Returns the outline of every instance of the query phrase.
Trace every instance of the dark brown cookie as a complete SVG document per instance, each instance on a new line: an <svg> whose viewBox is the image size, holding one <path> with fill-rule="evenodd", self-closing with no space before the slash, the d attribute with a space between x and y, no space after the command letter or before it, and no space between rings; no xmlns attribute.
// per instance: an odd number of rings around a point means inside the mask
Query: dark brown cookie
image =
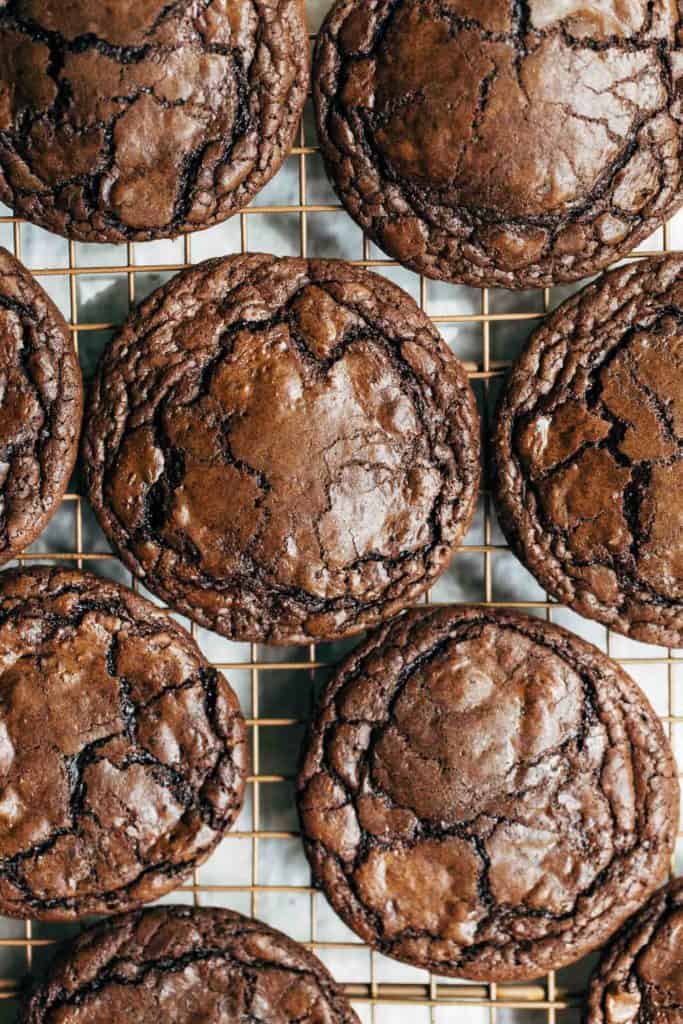
<svg viewBox="0 0 683 1024"><path fill-rule="evenodd" d="M683 507L678 497L683 485L683 257L671 257L634 264L614 271L561 306L537 332L513 372L500 408L495 447L498 509L502 526L513 548L547 591L576 610L638 640L683 647Z"/></svg>
<svg viewBox="0 0 683 1024"><path fill-rule="evenodd" d="M680 94L683 65L679 59L680 5L672 0L631 0L627 3L587 4L581 0L338 0L319 35L313 84L320 138L328 171L348 212L385 251L412 269L438 279L511 288L539 287L585 277L632 250L683 203Z"/></svg>
<svg viewBox="0 0 683 1024"><path fill-rule="evenodd" d="M358 1024L358 1019L322 963L306 949L266 925L225 910L164 907L113 919L86 931L62 951L53 964L45 982L33 993L21 1017L21 1024L126 1024L133 1020L137 1024L237 1024L260 1021L270 1024Z"/></svg>
<svg viewBox="0 0 683 1024"><path fill-rule="evenodd" d="M585 1020L586 1024L679 1024L683 1018L683 881L679 879L656 894L642 911L626 925L610 945L591 983Z"/></svg>
<svg viewBox="0 0 683 1024"><path fill-rule="evenodd" d="M12 559L39 536L57 509L66 490L76 459L81 426L83 397L80 369L68 326L56 307L33 277L10 253L0 247L0 564Z"/></svg>
<svg viewBox="0 0 683 1024"><path fill-rule="evenodd" d="M90 497L101 523L127 565L170 604L209 628L238 639L279 643L302 643L356 633L398 612L430 586L448 564L471 520L479 479L479 420L466 372L410 297L381 277L336 261L311 261L256 255L209 262L182 274L144 303L106 353L95 382L84 440L84 459Z"/></svg>
<svg viewBox="0 0 683 1024"><path fill-rule="evenodd" d="M545 621L486 609L415 610L374 635L347 660L327 690L311 730L298 784L298 800L305 843L314 878L341 917L362 939L385 954L440 974L492 981L531 978L574 961L606 940L665 878L676 836L679 792L674 759L659 720L630 677L595 648Z"/></svg>
<svg viewBox="0 0 683 1024"><path fill-rule="evenodd" d="M73 239L92 242L114 242L170 237L218 223L244 207L278 170L293 144L308 89L309 46L302 0L114 0L1 0L0 5L0 199L28 220Z"/></svg>
<svg viewBox="0 0 683 1024"><path fill-rule="evenodd" d="M189 872L209 856L238 813L243 797L247 756L245 726L236 697L224 679L209 666L187 633L161 612L123 587L80 572L34 569L0 575L0 912L9 916L59 920L130 909L174 889Z"/></svg>

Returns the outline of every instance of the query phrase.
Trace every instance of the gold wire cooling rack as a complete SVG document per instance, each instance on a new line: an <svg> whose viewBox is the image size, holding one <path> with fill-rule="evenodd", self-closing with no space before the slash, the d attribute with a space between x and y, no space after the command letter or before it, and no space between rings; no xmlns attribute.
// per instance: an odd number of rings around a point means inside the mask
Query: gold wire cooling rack
<svg viewBox="0 0 683 1024"><path fill-rule="evenodd" d="M576 1024L590 962L528 984L488 985L454 982L393 963L363 946L335 917L322 895L312 889L297 834L293 802L293 780L301 735L318 690L347 645L272 650L255 645L231 644L186 622L210 661L226 673L240 695L250 729L252 759L247 801L242 816L209 864L199 869L171 901L228 906L268 921L311 947L345 986L364 1024ZM9 215L0 216L0 240L24 260L64 310L87 378L97 355L134 302L174 273L210 255L267 250L289 255L343 257L392 278L412 293L465 362L488 426L502 378L532 328L567 294L567 288L517 294L439 285L401 269L365 240L328 190L317 149L312 114L308 109L289 161L255 204L221 227L163 245L89 246L57 240ZM571 627L620 661L643 687L666 724L675 746L683 739L683 652L648 647L618 637L551 602L508 551L496 523L488 492L484 491L475 523L449 574L428 594L428 603L476 603L521 609ZM58 563L86 569L135 585L99 534L76 479L54 521L20 561ZM52 942L73 933L74 928L0 920L0 1023L14 1021L22 979L50 959ZM634 254L633 258L683 247L683 221L672 221Z"/></svg>

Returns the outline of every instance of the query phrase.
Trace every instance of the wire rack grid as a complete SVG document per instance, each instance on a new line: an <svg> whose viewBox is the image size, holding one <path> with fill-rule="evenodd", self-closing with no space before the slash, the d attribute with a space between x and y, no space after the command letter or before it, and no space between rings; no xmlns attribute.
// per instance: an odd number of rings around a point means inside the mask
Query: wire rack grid
<svg viewBox="0 0 683 1024"><path fill-rule="evenodd" d="M529 984L487 985L456 982L397 964L367 949L335 916L322 895L313 890L297 832L293 796L293 780L301 737L315 700L332 667L352 644L277 649L228 642L180 618L216 667L225 672L240 697L250 730L252 761L246 803L238 823L209 862L165 902L226 906L268 921L311 947L343 984L364 1024L576 1024L592 959ZM179 270L208 257L243 251L268 251L276 254L345 258L390 278L411 293L467 366L487 426L508 367L545 313L579 286L526 293L471 289L434 283L398 267L368 241L340 207L324 175L309 104L296 145L282 170L250 207L222 226L174 241L113 247L69 243L17 219L0 206L0 241L28 265L67 316L87 381L100 353L132 305ZM569 627L620 661L641 685L665 723L683 766L683 653L627 641L553 603L507 549L485 490L472 528L452 566L427 597L429 603L476 603L517 608ZM61 507L41 538L18 560L24 563L64 564L90 570L128 584L153 599L115 559L80 492L78 471ZM53 942L74 933L75 927L0 920L0 1024L15 1020L21 983L27 974L39 972L51 958ZM683 249L683 216L656 232L632 257ZM326 0L308 0L311 27L317 26L327 6ZM683 870L683 843L680 836L675 860Z"/></svg>

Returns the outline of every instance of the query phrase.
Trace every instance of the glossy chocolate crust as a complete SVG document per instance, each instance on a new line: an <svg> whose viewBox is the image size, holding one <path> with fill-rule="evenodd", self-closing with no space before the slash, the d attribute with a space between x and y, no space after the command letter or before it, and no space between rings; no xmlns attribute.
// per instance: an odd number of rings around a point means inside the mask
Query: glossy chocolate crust
<svg viewBox="0 0 683 1024"><path fill-rule="evenodd" d="M560 307L542 326L515 367L501 404L495 442L496 484L499 517L510 544L547 591L579 612L638 640L675 647L683 645L683 507L678 497L683 486L683 257L672 257L642 262L611 272Z"/></svg>
<svg viewBox="0 0 683 1024"><path fill-rule="evenodd" d="M376 633L345 662L326 692L310 733L297 788L302 830L314 878L341 917L362 939L385 954L439 974L491 981L529 979L570 963L603 943L665 878L676 836L679 792L674 759L659 720L630 677L595 648L547 622L491 609L451 609L413 611Z"/></svg>
<svg viewBox="0 0 683 1024"><path fill-rule="evenodd" d="M90 929L63 950L53 964L45 983L37 988L24 1009L20 1024L156 1024L258 1024L358 1024L358 1019L321 962L299 944L259 922L225 910L167 907L119 917Z"/></svg>
<svg viewBox="0 0 683 1024"><path fill-rule="evenodd" d="M57 308L30 273L5 249L0 248L0 361L2 368L0 383L0 564L13 558L37 538L57 509L68 485L78 451L83 401L81 374L69 328Z"/></svg>
<svg viewBox="0 0 683 1024"><path fill-rule="evenodd" d="M338 0L319 34L314 73L314 91L321 144L329 174L348 212L387 253L412 269L438 279L511 288L540 287L587 276L631 250L683 203L681 140L682 17L676 0L610 0L592 5L580 0Z"/></svg>
<svg viewBox="0 0 683 1024"><path fill-rule="evenodd" d="M282 644L308 642L356 633L398 612L425 591L448 565L471 520L479 481L479 420L466 372L410 297L381 277L336 261L311 261L255 255L211 261L180 275L145 302L105 354L94 385L84 439L84 461L90 498L102 525L128 566L156 593L201 624L233 638Z"/></svg>
<svg viewBox="0 0 683 1024"><path fill-rule="evenodd" d="M584 1024L679 1024L683 1017L683 882L679 879L655 895L642 911L629 922L611 943L591 981Z"/></svg>
<svg viewBox="0 0 683 1024"><path fill-rule="evenodd" d="M1 574L0 581L0 914L46 920L65 920L130 909L173 890L188 873L209 856L242 807L247 758L245 726L236 697L225 680L206 663L189 635L151 604L116 584L79 572L35 569Z"/></svg>
<svg viewBox="0 0 683 1024"><path fill-rule="evenodd" d="M293 144L309 85L309 49L303 0L0 0L0 199L26 219L75 240L112 243L170 237L218 223L244 207L278 170Z"/></svg>

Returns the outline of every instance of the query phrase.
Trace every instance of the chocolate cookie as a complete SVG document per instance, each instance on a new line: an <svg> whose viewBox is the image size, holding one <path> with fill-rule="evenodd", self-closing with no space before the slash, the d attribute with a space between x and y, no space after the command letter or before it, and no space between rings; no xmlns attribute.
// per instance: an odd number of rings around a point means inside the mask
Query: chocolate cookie
<svg viewBox="0 0 683 1024"><path fill-rule="evenodd" d="M160 611L125 588L80 572L34 569L0 575L0 914L57 921L128 909L172 891L189 872L209 856L238 813L243 795L247 755L244 724L234 692L203 658L188 634Z"/></svg>
<svg viewBox="0 0 683 1024"><path fill-rule="evenodd" d="M118 0L106 3L88 0L1 0L0 5L0 199L32 222L76 240L112 243L170 237L221 222L245 206L278 170L292 145L308 90L309 46L302 0L174 0Z"/></svg>
<svg viewBox="0 0 683 1024"><path fill-rule="evenodd" d="M302 643L356 633L394 614L425 591L445 569L471 520L479 479L479 420L465 372L422 312L404 292L377 276L336 261L311 261L255 255L208 262L182 274L143 304L105 355L94 386L83 448L89 494L101 523L127 565L166 601L203 625L238 639L276 643Z"/></svg>
<svg viewBox="0 0 683 1024"><path fill-rule="evenodd" d="M45 983L36 989L22 1015L20 1024L126 1024L133 1019L137 1024L237 1024L260 1021L270 1024L358 1024L358 1019L321 962L299 944L259 922L225 910L166 907L128 915L100 924L82 934L54 961Z"/></svg>
<svg viewBox="0 0 683 1024"><path fill-rule="evenodd" d="M512 547L549 593L578 611L638 640L678 647L683 645L683 512L677 496L683 486L683 257L671 257L631 265L611 273L560 307L534 336L515 369L501 404L496 439L497 494L501 523Z"/></svg>
<svg viewBox="0 0 683 1024"><path fill-rule="evenodd" d="M435 973L489 981L527 979L570 963L604 942L665 878L676 836L679 792L674 759L658 718L632 680L597 649L545 621L483 609L415 610L374 635L347 660L327 690L311 730L297 788L302 827L313 876L341 917L362 939L385 954Z"/></svg>
<svg viewBox="0 0 683 1024"><path fill-rule="evenodd" d="M677 880L667 888L658 892L641 912L629 922L611 944L592 980L589 995L585 1024L679 1024L683 1017L683 881Z"/></svg>
<svg viewBox="0 0 683 1024"><path fill-rule="evenodd" d="M438 279L511 288L539 287L585 277L632 250L683 203L681 116L680 10L674 0L636 0L587 4L581 0L354 0L338 0L322 29L317 44L314 88L320 139L329 174L348 212L387 253L412 269Z"/></svg>
<svg viewBox="0 0 683 1024"><path fill-rule="evenodd" d="M12 559L38 537L59 506L70 479L78 449L83 403L81 373L68 326L56 307L36 281L10 253L0 247L0 478L0 564Z"/></svg>

